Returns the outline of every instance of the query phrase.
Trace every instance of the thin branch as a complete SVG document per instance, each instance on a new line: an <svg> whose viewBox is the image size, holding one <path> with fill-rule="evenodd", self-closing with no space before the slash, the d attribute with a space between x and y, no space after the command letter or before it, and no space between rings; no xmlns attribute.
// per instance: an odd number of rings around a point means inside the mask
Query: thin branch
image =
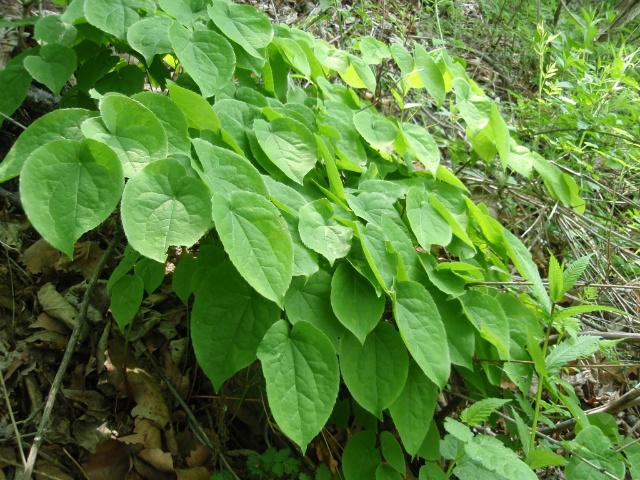
<svg viewBox="0 0 640 480"><path fill-rule="evenodd" d="M9 397L9 395L4 379L4 375L0 371L0 380L2 388L3 393L5 397L7 407L10 417L12 426L14 430L21 460L23 468L26 467L26 459L24 455L24 448L22 442L21 435L17 425Z"/></svg>
<svg viewBox="0 0 640 480"><path fill-rule="evenodd" d="M41 444L46 431L49 426L50 417L65 374L73 354L83 331L92 293L98 281L103 268L115 248L122 238L124 233L119 232L113 239L101 257L90 280L79 308L79 312L76 320L76 324L57 372L48 395L39 426L28 456L27 463L23 474L21 478L24 480L30 480L31 478Z"/></svg>
<svg viewBox="0 0 640 480"><path fill-rule="evenodd" d="M1 112L0 111L0 116L7 120L8 120L12 123L13 123L17 126L25 130L28 128L9 116Z"/></svg>
<svg viewBox="0 0 640 480"><path fill-rule="evenodd" d="M606 284L583 282L578 282L573 285L579 287L593 287L607 289L624 289L640 291L640 285L626 285ZM466 285L475 286L489 286L493 285L502 286L530 286L534 283L523 281L507 281L503 282L497 281L488 281L484 282L475 282L469 283ZM548 286L548 282L543 280L542 284Z"/></svg>

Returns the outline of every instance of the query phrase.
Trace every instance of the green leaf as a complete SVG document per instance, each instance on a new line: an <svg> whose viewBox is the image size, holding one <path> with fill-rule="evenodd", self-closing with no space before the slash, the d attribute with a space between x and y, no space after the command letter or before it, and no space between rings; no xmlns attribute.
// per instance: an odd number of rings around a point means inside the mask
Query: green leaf
<svg viewBox="0 0 640 480"><path fill-rule="evenodd" d="M148 64L151 64L155 55L162 54L171 53L173 50L168 31L173 22L168 16L161 15L145 18L131 25L127 32L127 40L133 48L142 54Z"/></svg>
<svg viewBox="0 0 640 480"><path fill-rule="evenodd" d="M577 434L573 443L577 447L577 451L582 457L611 474L621 479L625 477L625 465L621 454L613 450L613 446L611 442L597 426L589 426ZM586 464L581 460L573 455L570 459L565 471L567 480L599 480L607 478L591 466Z"/></svg>
<svg viewBox="0 0 640 480"><path fill-rule="evenodd" d="M192 27L197 19L202 18L207 19L207 6L210 2L207 0L158 0L158 4L163 11L169 14L186 26Z"/></svg>
<svg viewBox="0 0 640 480"><path fill-rule="evenodd" d="M382 461L379 451L375 448L376 440L376 436L374 432L369 430L361 430L352 437L347 444L344 450L342 461L345 480L351 480L374 479L376 470Z"/></svg>
<svg viewBox="0 0 640 480"><path fill-rule="evenodd" d="M464 423L470 426L480 425L487 421L494 410L501 408L505 404L511 401L507 399L490 398L486 398L472 404L471 406L467 408L461 413L460 420Z"/></svg>
<svg viewBox="0 0 640 480"><path fill-rule="evenodd" d="M233 266L230 261L226 260L214 268L200 283L199 289L201 293L196 295L191 316L191 336L194 350L200 366L218 391L225 381L238 371L255 361L258 347L268 329L280 318L280 310L277 305L261 296L247 284Z"/></svg>
<svg viewBox="0 0 640 480"><path fill-rule="evenodd" d="M359 47L362 54L362 59L369 64L379 64L387 58L391 57L391 51L387 45L371 36L366 36L361 39L359 43Z"/></svg>
<svg viewBox="0 0 640 480"><path fill-rule="evenodd" d="M384 464L380 464L376 470L375 475L375 480L403 480L404 477L394 468L392 466ZM406 467L403 471L403 474L406 470ZM387 431L382 433L388 433Z"/></svg>
<svg viewBox="0 0 640 480"><path fill-rule="evenodd" d="M474 437L472 431L466 426L460 422L450 417L445 419L444 427L446 431L458 440L464 443L467 443L472 441Z"/></svg>
<svg viewBox="0 0 640 480"><path fill-rule="evenodd" d="M394 436L389 431L384 431L380 434L380 438L382 453L386 462L397 471L405 474L406 470L404 455L402 448Z"/></svg>
<svg viewBox="0 0 640 480"><path fill-rule="evenodd" d="M444 387L448 380L450 373L450 363L446 332L437 307L431 296L420 283L403 281L397 283L393 304L394 314L401 334L409 352L426 375L440 388Z"/></svg>
<svg viewBox="0 0 640 480"><path fill-rule="evenodd" d="M574 286L577 281L581 276L588 265L590 261L593 254L589 254L576 260L570 265L566 268L563 274L563 284L564 290L563 295Z"/></svg>
<svg viewBox="0 0 640 480"><path fill-rule="evenodd" d="M49 44L41 47L38 56L32 55L24 59L24 66L34 79L45 85L52 91L54 95L59 95L62 88L76 69L77 59L75 51L68 47L58 44Z"/></svg>
<svg viewBox="0 0 640 480"><path fill-rule="evenodd" d="M556 311L552 318L554 322L560 322L567 318L585 313L588 313L598 311L610 311L619 313L624 315L625 313L620 310L613 307L606 306L602 305L580 305L571 307Z"/></svg>
<svg viewBox="0 0 640 480"><path fill-rule="evenodd" d="M0 183L15 177L19 174L25 161L33 151L42 146L53 141L63 139L81 141L85 138L80 129L81 123L96 114L87 110L81 109L60 109L49 113L35 120L18 138L0 166Z"/></svg>
<svg viewBox="0 0 640 480"><path fill-rule="evenodd" d="M220 125L216 114L212 106L202 96L195 93L172 82L168 82L168 89L172 99L183 111L187 117L189 127L200 130L209 130L217 135L220 131Z"/></svg>
<svg viewBox="0 0 640 480"><path fill-rule="evenodd" d="M224 37L210 30L198 30L190 32L175 21L169 29L169 37L179 61L201 90L203 98L209 97L214 95L227 85L232 79L235 68L236 58L232 47Z"/></svg>
<svg viewBox="0 0 640 480"><path fill-rule="evenodd" d="M135 275L143 279L145 290L149 296L161 285L164 279L166 267L164 262L158 262L149 258L142 258L135 266Z"/></svg>
<svg viewBox="0 0 640 480"><path fill-rule="evenodd" d="M114 270L110 276L106 287L109 292L114 284L128 273L129 273L137 261L141 258L141 254L138 252L133 250L131 246L127 245L124 251L124 256L118 265Z"/></svg>
<svg viewBox="0 0 640 480"><path fill-rule="evenodd" d="M197 271L199 266L199 262L191 253L181 258L174 271L172 277L172 286L174 291L186 306L193 291L192 284L192 280Z"/></svg>
<svg viewBox="0 0 640 480"><path fill-rule="evenodd" d="M464 451L467 455L463 461L459 462L452 472L460 478L489 478L497 480L509 480L515 478L526 480L537 480L537 476L516 454L513 450L506 447L500 440L484 435L480 435L464 445Z"/></svg>
<svg viewBox="0 0 640 480"><path fill-rule="evenodd" d="M223 33L229 38L240 45L251 55L262 59L263 55L257 50L267 48L273 37L273 31L270 20L266 15L250 5L239 5L223 0L216 0L208 8L208 12L211 19L220 30Z"/></svg>
<svg viewBox="0 0 640 480"><path fill-rule="evenodd" d="M422 46L416 45L414 53L415 63L419 76L427 91L434 99L438 107L441 106L445 98L445 87L443 77L436 63Z"/></svg>
<svg viewBox="0 0 640 480"><path fill-rule="evenodd" d="M353 116L355 127L365 140L375 147L384 152L389 151L398 134L398 129L392 122L384 117L371 113L370 110L363 110Z"/></svg>
<svg viewBox="0 0 640 480"><path fill-rule="evenodd" d="M121 331L124 332L128 324L133 320L141 305L144 293L144 282L141 277L137 276L125 275L113 285L110 309L113 317L116 321Z"/></svg>
<svg viewBox="0 0 640 480"><path fill-rule="evenodd" d="M424 373L416 362L410 362L408 374L404 387L398 397L389 407L391 416L406 450L411 456L415 455L419 450L427 434L435 410L438 388Z"/></svg>
<svg viewBox="0 0 640 480"><path fill-rule="evenodd" d="M3 89L3 95L0 96L0 112L8 116L12 115L18 109L25 99L31 83L32 77L22 64L12 64L11 62L2 70L0 70L0 84ZM0 117L0 126L3 122L5 117Z"/></svg>
<svg viewBox="0 0 640 480"><path fill-rule="evenodd" d="M338 258L345 257L351 248L351 241L354 233L352 229L339 223L333 218L334 214L334 210L330 202L326 199L320 199L309 203L300 208L299 213L299 232L302 240L306 246L326 257L332 265Z"/></svg>
<svg viewBox="0 0 640 480"><path fill-rule="evenodd" d="M426 129L420 126L410 123L401 123L401 131L410 150L419 162L427 168L430 172L434 173L437 171L440 159L440 152L434 139Z"/></svg>
<svg viewBox="0 0 640 480"><path fill-rule="evenodd" d="M192 140L202 167L201 176L203 180L215 194L227 195L235 191L247 191L259 194L268 199L270 195L265 183L258 170L245 158L227 149L212 145L207 141L197 138Z"/></svg>
<svg viewBox="0 0 640 480"><path fill-rule="evenodd" d="M138 9L142 7L147 8L150 17L155 13L155 2L146 0L144 1L132 2L129 0L84 0L84 15L87 21L92 25L121 39L125 39L128 29L140 19Z"/></svg>
<svg viewBox="0 0 640 480"><path fill-rule="evenodd" d="M551 300L541 280L537 265L533 262L531 254L520 240L507 230L503 230L504 240L503 244L507 249L509 256L521 275L529 282L533 283L531 288L536 298L540 303L547 315L551 314Z"/></svg>
<svg viewBox="0 0 640 480"><path fill-rule="evenodd" d="M577 359L584 358L591 355L598 350L598 343L602 338L594 336L579 336L576 338L570 338L559 343L547 356L545 361L547 372L551 375L556 373L569 362Z"/></svg>
<svg viewBox="0 0 640 480"><path fill-rule="evenodd" d="M469 290L461 298L464 310L467 316L471 321L484 339L493 344L508 360L509 356L510 335L509 323L499 303L495 298L477 291Z"/></svg>
<svg viewBox="0 0 640 480"><path fill-rule="evenodd" d="M133 96L132 99L138 101L150 110L156 116L163 126L168 139L168 154L179 153L190 156L191 150L188 131L188 122L185 114L175 102L168 97L161 94L150 92L142 92Z"/></svg>
<svg viewBox="0 0 640 480"><path fill-rule="evenodd" d="M166 251L169 246L191 246L207 231L211 223L211 207L210 194L207 188L200 180L187 176L185 168L175 159L165 159L156 161L148 165L128 181L122 197L122 221L125 232L132 246L146 256L157 261L164 262L166 258Z"/></svg>
<svg viewBox="0 0 640 480"><path fill-rule="evenodd" d="M294 277L285 296L285 308L289 321L293 324L302 321L306 321L314 325L328 337L337 352L341 340L346 332L345 328L338 320L331 307L331 275L324 270L320 270L308 278L300 276Z"/></svg>
<svg viewBox="0 0 640 480"><path fill-rule="evenodd" d="M285 222L276 207L261 195L251 192L236 191L231 193L226 197L222 195L214 195L213 204L213 213L216 229L231 260L240 273L252 287L265 297L275 302L282 308L284 304L284 296L291 282L293 266L293 244Z"/></svg>
<svg viewBox="0 0 640 480"><path fill-rule="evenodd" d="M389 322L381 322L368 336L363 346L354 335L347 335L343 338L340 351L340 361L343 379L354 399L364 408L375 415L378 419L382 419L382 411L390 406L400 394L404 386L408 373L408 356L405 347L399 334Z"/></svg>
<svg viewBox="0 0 640 480"><path fill-rule="evenodd" d="M384 310L385 298L377 296L376 292L369 281L361 275L348 263L341 263L336 269L331 282L331 305L336 316L344 326L354 334L361 344L365 342L366 337L376 326L380 320Z"/></svg>
<svg viewBox="0 0 640 480"><path fill-rule="evenodd" d="M543 448L536 448L526 459L527 463L532 470L535 470L552 466L564 466L567 462L564 457L561 456L550 450Z"/></svg>
<svg viewBox="0 0 640 480"><path fill-rule="evenodd" d="M104 145L92 140L80 142L69 140L56 140L37 149L28 158L23 167L20 179L20 189L23 206L32 224L46 241L72 258L74 243L86 232L96 227L109 216L117 205L124 185L124 179L121 165L113 151Z"/></svg>
<svg viewBox="0 0 640 480"><path fill-rule="evenodd" d="M432 244L446 246L451 242L452 236L452 228L448 223L424 197L419 188L415 187L411 187L408 192L407 197L407 216L412 229L421 247L428 251Z"/></svg>
<svg viewBox="0 0 640 480"><path fill-rule="evenodd" d="M430 193L428 197L429 204L445 219L451 228L453 235L467 244L471 249L475 250L474 244L468 236L463 226L459 223L459 219L462 217L465 221L467 216L455 215L449 207L443 203L440 199L445 201L448 199L439 192L439 195L437 195Z"/></svg>
<svg viewBox="0 0 640 480"><path fill-rule="evenodd" d="M89 119L82 124L81 128L84 135L106 144L116 152L122 163L125 177L131 177L153 161L166 158L168 151L167 137L163 126L156 116L144 105L123 95L114 93L106 95L100 100L100 110L102 114L102 118Z"/></svg>
<svg viewBox="0 0 640 480"><path fill-rule="evenodd" d="M34 37L37 39L39 44L50 44L55 43L67 46L71 45L75 41L77 33L77 29L72 25L67 24L63 22L60 15L49 15L39 19L35 26Z"/></svg>
<svg viewBox="0 0 640 480"><path fill-rule="evenodd" d="M308 444L321 430L332 412L338 393L340 375L335 352L329 340L316 327L306 322L297 322L290 331L286 321L282 320L272 326L266 334L258 350L258 357L262 363L270 408L277 423L284 433L292 439L304 452Z"/></svg>
<svg viewBox="0 0 640 480"><path fill-rule="evenodd" d="M297 277L301 275L307 277L312 275L319 270L318 259L318 253L306 247L302 241L299 232L299 221L296 216L286 211L281 211L286 223L293 242L294 254L293 275Z"/></svg>
<svg viewBox="0 0 640 480"><path fill-rule="evenodd" d="M563 298L565 291L563 281L563 273L562 268L555 257L556 256L551 255L549 261L549 292L551 299L554 303L559 301Z"/></svg>
<svg viewBox="0 0 640 480"><path fill-rule="evenodd" d="M348 58L349 62L349 66L346 71L339 71L339 75L347 85L353 88L367 88L372 92L376 92L376 77L367 63L359 57L349 54Z"/></svg>
<svg viewBox="0 0 640 480"><path fill-rule="evenodd" d="M271 160L287 177L301 185L306 174L315 166L317 159L317 150L315 138L311 132L302 124L290 118L281 117L268 122L258 119L254 123L254 129L260 146Z"/></svg>
<svg viewBox="0 0 640 480"><path fill-rule="evenodd" d="M442 470L436 463L432 462L427 462L420 468L419 475L419 480L445 480L445 474Z"/></svg>

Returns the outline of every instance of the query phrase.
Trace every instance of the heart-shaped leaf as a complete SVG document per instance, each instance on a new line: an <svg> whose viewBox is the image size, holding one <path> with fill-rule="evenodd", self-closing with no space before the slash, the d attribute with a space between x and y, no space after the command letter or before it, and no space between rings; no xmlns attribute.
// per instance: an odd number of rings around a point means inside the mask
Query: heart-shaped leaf
<svg viewBox="0 0 640 480"><path fill-rule="evenodd" d="M163 54L172 52L172 45L168 33L169 28L173 23L171 19L164 15L160 15L152 17L147 17L137 22L130 27L127 32L127 40L132 47L143 55L148 64L152 64L153 58L156 54Z"/></svg>
<svg viewBox="0 0 640 480"><path fill-rule="evenodd" d="M306 246L314 250L327 258L331 264L338 258L345 257L351 248L351 242L353 235L353 230L350 228L338 223L333 217L334 211L329 201L325 199L321 199L304 205L299 211L299 232L302 240Z"/></svg>
<svg viewBox="0 0 640 480"><path fill-rule="evenodd" d="M24 59L24 66L34 79L46 85L55 95L59 94L62 88L72 75L76 68L77 59L75 51L68 47L58 44L49 44L41 47L38 56L32 55Z"/></svg>

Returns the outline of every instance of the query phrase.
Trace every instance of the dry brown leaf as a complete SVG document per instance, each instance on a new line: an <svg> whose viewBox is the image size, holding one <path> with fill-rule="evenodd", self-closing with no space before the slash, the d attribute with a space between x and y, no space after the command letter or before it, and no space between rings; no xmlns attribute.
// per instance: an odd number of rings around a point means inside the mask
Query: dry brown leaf
<svg viewBox="0 0 640 480"><path fill-rule="evenodd" d="M142 418L136 418L134 432L143 436L145 448L152 449L162 449L162 432L158 426L150 421Z"/></svg>
<svg viewBox="0 0 640 480"><path fill-rule="evenodd" d="M38 292L37 296L40 304L44 311L53 317L61 321L70 328L73 329L75 325L75 320L78 314L77 310L59 294L51 283L46 283Z"/></svg>
<svg viewBox="0 0 640 480"><path fill-rule="evenodd" d="M48 331L40 331L25 339L26 342L39 349L50 350L65 350L68 343L68 336L62 335L56 332Z"/></svg>
<svg viewBox="0 0 640 480"><path fill-rule="evenodd" d="M62 254L43 239L39 239L25 251L22 257L22 262L31 273L38 274L42 272L43 268L48 267L52 267L60 261Z"/></svg>
<svg viewBox="0 0 640 480"><path fill-rule="evenodd" d="M162 472L170 473L175 471L171 454L167 452L163 452L162 449L154 448L152 449L145 449L140 452L138 456L143 460L156 469Z"/></svg>
<svg viewBox="0 0 640 480"><path fill-rule="evenodd" d="M74 480L74 478L66 473L56 466L50 462L45 460L38 460L36 463L35 470L38 472L49 475L51 477L47 477L43 475L36 474L34 475L36 480L49 480L49 478L53 477L59 480Z"/></svg>
<svg viewBox="0 0 640 480"><path fill-rule="evenodd" d="M193 468L183 469L176 470L177 480L208 480L211 475L209 471L204 467L197 467Z"/></svg>
<svg viewBox="0 0 640 480"><path fill-rule="evenodd" d="M74 246L73 260L69 260L66 256L60 259L58 264L60 268L80 273L86 278L90 278L94 271L104 251L99 246L99 242L86 241L88 242L76 243Z"/></svg>
<svg viewBox="0 0 640 480"><path fill-rule="evenodd" d="M88 455L86 464L82 465L83 469L90 480L111 480L124 479L126 475L130 470L132 465L132 459L129 450L125 444L113 439L110 439L98 444L95 452Z"/></svg>
<svg viewBox="0 0 640 480"><path fill-rule="evenodd" d="M38 316L35 322L28 326L29 329L42 328L48 331L53 331L62 334L68 334L69 330L63 323L45 312L41 312Z"/></svg>
<svg viewBox="0 0 640 480"><path fill-rule="evenodd" d="M199 467L205 465L211 457L211 453L197 438L194 433L189 430L181 432L178 436L178 441L182 458L184 458L189 467Z"/></svg>
<svg viewBox="0 0 640 480"><path fill-rule="evenodd" d="M91 390L79 390L63 389L62 392L66 399L84 404L87 410L97 412L105 409L105 397L97 391Z"/></svg>
<svg viewBox="0 0 640 480"><path fill-rule="evenodd" d="M137 472L141 475L141 477L147 480L175 480L175 473L171 472L164 472L157 469L138 457L134 457L134 467Z"/></svg>
<svg viewBox="0 0 640 480"><path fill-rule="evenodd" d="M127 371L127 377L137 405L132 410L132 415L154 421L163 429L170 420L170 412L160 385L158 381L141 368L134 368Z"/></svg>
<svg viewBox="0 0 640 480"><path fill-rule="evenodd" d="M12 446L5 446L0 448L0 468L3 468L9 465L9 464L2 461L5 460L14 464L17 462L17 458L15 448Z"/></svg>

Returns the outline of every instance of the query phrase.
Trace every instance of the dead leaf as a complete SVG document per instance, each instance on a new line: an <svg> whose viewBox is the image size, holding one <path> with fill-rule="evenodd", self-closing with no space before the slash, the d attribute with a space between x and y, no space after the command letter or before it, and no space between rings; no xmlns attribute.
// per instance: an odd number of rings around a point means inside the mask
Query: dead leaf
<svg viewBox="0 0 640 480"><path fill-rule="evenodd" d="M83 469L90 480L115 480L124 479L127 474L131 469L132 465L132 459L129 450L125 444L113 439L110 439L98 444L95 452L88 455L86 464L82 465Z"/></svg>
<svg viewBox="0 0 640 480"><path fill-rule="evenodd" d="M156 469L160 471L169 473L174 472L173 460L171 454L167 452L164 452L160 449L155 448L151 449L145 449L140 452L138 456L143 460Z"/></svg>
<svg viewBox="0 0 640 480"><path fill-rule="evenodd" d="M52 350L65 350L68 343L68 336L62 335L56 332L46 331L40 331L25 339L26 342L39 349Z"/></svg>
<svg viewBox="0 0 640 480"><path fill-rule="evenodd" d="M197 438L193 432L188 430L181 432L178 436L178 442L181 455L185 460L189 467L199 467L205 465L211 457L211 453Z"/></svg>
<svg viewBox="0 0 640 480"><path fill-rule="evenodd" d="M141 459L135 456L134 461L134 468L144 479L149 480L175 480L175 474L171 472L163 472L155 468Z"/></svg>
<svg viewBox="0 0 640 480"><path fill-rule="evenodd" d="M73 437L79 446L80 446L91 452L95 451L98 444L107 440L111 437L112 433L105 421L96 420L90 416L85 414L74 422L72 427Z"/></svg>
<svg viewBox="0 0 640 480"><path fill-rule="evenodd" d="M208 480L211 475L208 470L204 467L196 467L194 468L182 469L176 470L177 478L176 480Z"/></svg>
<svg viewBox="0 0 640 480"><path fill-rule="evenodd" d="M78 314L77 310L72 306L59 294L51 283L47 283L37 292L38 300L44 311L53 317L61 321L71 329L73 329L75 325L75 320Z"/></svg>
<svg viewBox="0 0 640 480"><path fill-rule="evenodd" d="M143 436L145 448L152 449L162 449L162 432L158 426L148 420L141 418L136 418L134 432Z"/></svg>
<svg viewBox="0 0 640 480"><path fill-rule="evenodd" d="M104 252L99 246L99 242L86 241L88 242L76 243L74 246L73 260L69 260L68 257L61 258L59 262L59 267L70 271L74 271L80 273L86 278L90 278L92 275Z"/></svg>
<svg viewBox="0 0 640 480"><path fill-rule="evenodd" d="M28 329L42 328L48 331L53 331L62 334L69 334L69 329L61 322L45 312L41 312L38 316L35 322L29 325Z"/></svg>
<svg viewBox="0 0 640 480"><path fill-rule="evenodd" d="M148 419L154 421L163 429L170 420L170 412L160 385L158 381L141 368L127 369L127 377L137 405L132 410L132 415Z"/></svg>
<svg viewBox="0 0 640 480"><path fill-rule="evenodd" d="M84 404L87 410L97 412L105 409L105 399L103 395L96 391L92 390L80 390L62 389L62 392L65 398L72 401Z"/></svg>
<svg viewBox="0 0 640 480"><path fill-rule="evenodd" d="M60 259L62 254L43 239L39 239L25 251L22 257L22 262L26 267L28 271L34 274L38 274L42 272L43 268L48 267L52 267L57 264Z"/></svg>
<svg viewBox="0 0 640 480"><path fill-rule="evenodd" d="M35 470L40 473L47 474L49 477L43 475L35 474L35 480L48 480L52 477L61 480L73 480L75 479L50 462L45 460L38 460L36 463Z"/></svg>

